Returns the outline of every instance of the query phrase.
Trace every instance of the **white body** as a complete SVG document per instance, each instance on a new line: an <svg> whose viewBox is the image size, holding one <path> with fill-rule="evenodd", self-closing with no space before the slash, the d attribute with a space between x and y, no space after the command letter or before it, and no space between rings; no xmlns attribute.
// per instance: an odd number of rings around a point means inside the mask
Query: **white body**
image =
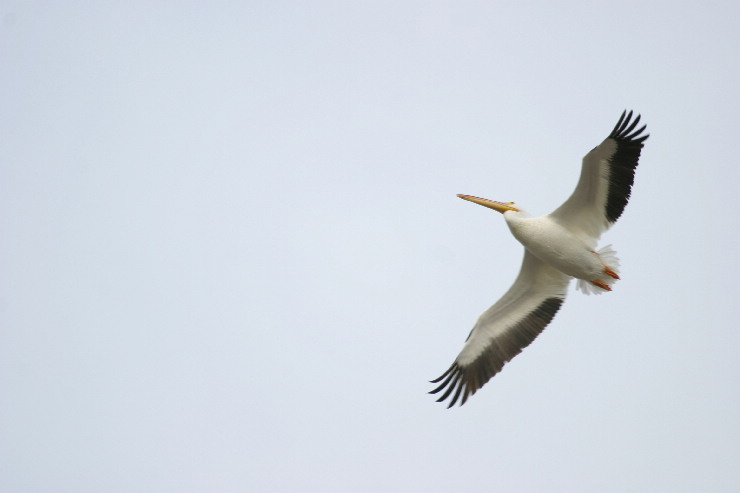
<svg viewBox="0 0 740 493"><path fill-rule="evenodd" d="M609 265L613 255L603 257L592 248L590 243L579 236L575 235L548 215L534 218L527 217L525 213L518 211L506 211L503 216L513 235L524 247L541 261L567 275L588 282L579 283L579 287L588 293L597 293L602 292L595 288L591 289L587 287L590 281L597 280L611 286L616 279L606 274L604 267L618 273L618 262L614 261Z"/></svg>

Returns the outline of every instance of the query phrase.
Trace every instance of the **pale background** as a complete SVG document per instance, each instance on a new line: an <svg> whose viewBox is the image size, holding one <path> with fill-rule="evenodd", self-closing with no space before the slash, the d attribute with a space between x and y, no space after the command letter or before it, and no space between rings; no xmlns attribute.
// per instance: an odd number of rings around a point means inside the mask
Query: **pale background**
<svg viewBox="0 0 740 493"><path fill-rule="evenodd" d="M740 492L740 331L738 302L740 85L740 5L737 1L511 2L440 1L228 2L0 2L0 492L387 492L512 491L521 492ZM456 198L458 192L517 202L539 215L561 204L576 184L581 157L607 135L625 107L641 112L651 134L643 153L631 202L618 225L603 238L621 254L623 279L610 294L589 298L575 291L544 333L462 408L446 409L425 392L453 360L478 315L510 286L523 255L500 215Z"/></svg>

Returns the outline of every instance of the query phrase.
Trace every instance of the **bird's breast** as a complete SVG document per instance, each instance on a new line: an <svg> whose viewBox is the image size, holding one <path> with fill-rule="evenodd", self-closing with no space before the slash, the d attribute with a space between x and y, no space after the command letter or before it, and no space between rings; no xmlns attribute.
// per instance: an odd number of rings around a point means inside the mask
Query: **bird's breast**
<svg viewBox="0 0 740 493"><path fill-rule="evenodd" d="M514 236L525 248L544 262L573 277L587 279L602 268L598 258L584 241L571 233L565 228L548 218L541 217L508 222L510 228Z"/></svg>

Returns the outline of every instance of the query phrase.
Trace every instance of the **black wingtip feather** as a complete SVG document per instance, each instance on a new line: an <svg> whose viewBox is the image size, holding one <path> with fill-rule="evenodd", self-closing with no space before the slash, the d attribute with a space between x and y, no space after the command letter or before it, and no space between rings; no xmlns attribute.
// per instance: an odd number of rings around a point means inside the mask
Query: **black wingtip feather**
<svg viewBox="0 0 740 493"><path fill-rule="evenodd" d="M430 383L437 383L439 382L446 377L449 373L453 371L454 365L453 365L445 372L439 377L435 379L430 381ZM436 393L433 391L429 393Z"/></svg>
<svg viewBox="0 0 740 493"><path fill-rule="evenodd" d="M634 181L635 171L638 164L643 142L648 138L649 134L641 135L646 128L646 124L635 130L642 116L638 114L633 121L633 111L627 112L625 109L608 138L612 139L616 142L617 147L610 160L610 171L609 188L606 205L606 218L611 223L617 222L629 200Z"/></svg>

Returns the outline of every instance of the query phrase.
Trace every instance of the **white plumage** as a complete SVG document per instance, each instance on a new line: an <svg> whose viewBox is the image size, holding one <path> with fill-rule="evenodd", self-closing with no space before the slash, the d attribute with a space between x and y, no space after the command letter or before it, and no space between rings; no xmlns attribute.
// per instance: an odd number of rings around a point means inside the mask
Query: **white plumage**
<svg viewBox="0 0 740 493"><path fill-rule="evenodd" d="M556 210L542 217L531 218L512 202L504 203L467 195L458 196L502 213L513 235L526 248L519 276L504 296L480 316L459 354L450 368L432 383L440 383L431 393L443 392L438 401L451 397L449 408L459 400L462 405L509 361L534 340L551 321L564 301L571 278L578 279L577 287L587 294L610 291L618 278L619 262L611 245L596 250L598 239L621 215L629 199L641 150L648 135L643 133L645 126L635 130L640 120L639 114L633 121L632 114L625 111L608 137L584 157L579 181L572 195Z"/></svg>

